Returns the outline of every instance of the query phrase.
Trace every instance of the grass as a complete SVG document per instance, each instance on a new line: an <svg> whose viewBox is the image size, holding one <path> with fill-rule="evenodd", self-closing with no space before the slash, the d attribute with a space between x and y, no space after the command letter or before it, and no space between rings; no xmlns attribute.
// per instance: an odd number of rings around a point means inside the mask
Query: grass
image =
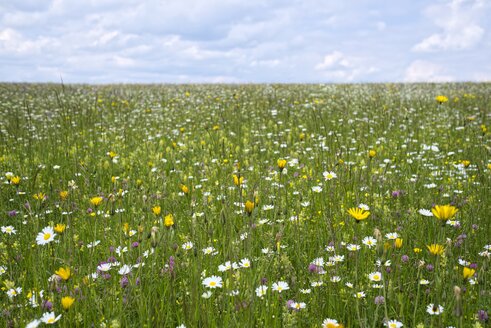
<svg viewBox="0 0 491 328"><path fill-rule="evenodd" d="M491 170L490 105L491 84L454 84L312 85L145 85L79 86L0 84L0 211L1 215L0 268L2 288L0 321L6 326L35 325L47 312L62 316L54 323L65 327L179 327L322 327L380 327L392 320L393 327L486 327L491 302L490 261ZM443 220L431 215L436 205L450 205L459 211ZM357 222L348 212L350 208L367 207L368 217ZM40 232L48 226L56 229L54 240ZM215 286L204 285L206 277L218 276ZM280 292L272 287L280 281L289 286ZM430 244L442 245L441 251L429 252ZM371 237L376 245L367 246L365 237ZM327 318L335 319L339 324L328 324ZM258 296L260 285L265 294ZM60 268L71 269L67 275Z"/></svg>

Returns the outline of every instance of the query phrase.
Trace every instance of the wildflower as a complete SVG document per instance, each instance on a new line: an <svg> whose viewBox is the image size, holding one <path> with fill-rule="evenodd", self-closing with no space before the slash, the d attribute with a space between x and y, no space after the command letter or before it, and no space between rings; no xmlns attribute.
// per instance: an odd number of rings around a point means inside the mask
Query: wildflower
<svg viewBox="0 0 491 328"><path fill-rule="evenodd" d="M278 167L281 173L285 167L287 163L287 160L283 159L278 159L277 162Z"/></svg>
<svg viewBox="0 0 491 328"><path fill-rule="evenodd" d="M118 271L119 274L122 275L126 275L130 273L132 268L131 266L125 264L125 265L122 266Z"/></svg>
<svg viewBox="0 0 491 328"><path fill-rule="evenodd" d="M66 228L66 225L64 224L59 223L55 225L54 230L55 232L60 233L60 234L64 232Z"/></svg>
<svg viewBox="0 0 491 328"><path fill-rule="evenodd" d="M12 185L16 185L16 186L20 184L21 180L22 179L18 176L14 176L9 179L9 180Z"/></svg>
<svg viewBox="0 0 491 328"><path fill-rule="evenodd" d="M5 233L10 235L14 234L14 235L16 234L16 230L15 229L13 226L9 225L10 226L2 226L1 229L2 233Z"/></svg>
<svg viewBox="0 0 491 328"><path fill-rule="evenodd" d="M41 321L37 319L35 319L26 324L25 328L36 328L40 325Z"/></svg>
<svg viewBox="0 0 491 328"><path fill-rule="evenodd" d="M358 292L353 295L355 298L360 299L365 298L366 296L365 292L361 291L362 292Z"/></svg>
<svg viewBox="0 0 491 328"><path fill-rule="evenodd" d="M268 287L266 285L262 285L258 287L257 287L255 291L257 296L261 298L266 295L266 294Z"/></svg>
<svg viewBox="0 0 491 328"><path fill-rule="evenodd" d="M244 177L242 176L240 176L240 177L234 174L233 176L233 180L235 185L238 186L242 185L244 181Z"/></svg>
<svg viewBox="0 0 491 328"><path fill-rule="evenodd" d="M66 296L61 299L61 303L64 310L68 310L73 304L75 300L76 299L70 296Z"/></svg>
<svg viewBox="0 0 491 328"><path fill-rule="evenodd" d="M353 244L348 244L347 247L348 250L351 251L358 251L361 247L359 245Z"/></svg>
<svg viewBox="0 0 491 328"><path fill-rule="evenodd" d="M182 184L181 184L180 188L181 190L184 194L188 194L189 193L189 189L186 185Z"/></svg>
<svg viewBox="0 0 491 328"><path fill-rule="evenodd" d="M251 267L251 263L249 259L245 258L243 259L239 262L239 266L243 268L249 268Z"/></svg>
<svg viewBox="0 0 491 328"><path fill-rule="evenodd" d="M360 208L350 208L348 211L349 214L358 222L367 218L370 214L370 212L368 211L366 211Z"/></svg>
<svg viewBox="0 0 491 328"><path fill-rule="evenodd" d="M421 253L422 251L422 249L421 248L417 248L417 247L413 249L414 253Z"/></svg>
<svg viewBox="0 0 491 328"><path fill-rule="evenodd" d="M205 287L212 288L221 288L222 286L222 278L218 276L214 276L213 274L213 276L205 278L202 283Z"/></svg>
<svg viewBox="0 0 491 328"><path fill-rule="evenodd" d="M289 308L294 310L299 311L301 309L306 308L306 303L302 302L292 302L289 304Z"/></svg>
<svg viewBox="0 0 491 328"><path fill-rule="evenodd" d="M384 296L378 295L380 296L376 296L374 300L374 303L377 305L381 305L385 303L385 299Z"/></svg>
<svg viewBox="0 0 491 328"><path fill-rule="evenodd" d="M251 215L253 210L255 206L254 202L248 200L247 202L246 200L245 206L245 210L248 215Z"/></svg>
<svg viewBox="0 0 491 328"><path fill-rule="evenodd" d="M421 279L419 282L420 285L428 285L430 282L429 281L425 279Z"/></svg>
<svg viewBox="0 0 491 328"><path fill-rule="evenodd" d="M53 228L48 226L49 227L46 227L37 235L36 240L37 244L40 245L44 245L49 243L53 241L56 235L54 232Z"/></svg>
<svg viewBox="0 0 491 328"><path fill-rule="evenodd" d="M377 241L374 237L370 236L366 236L368 237L364 237L364 239L362 241L363 244L370 248L375 247L377 243Z"/></svg>
<svg viewBox="0 0 491 328"><path fill-rule="evenodd" d="M395 232L391 232L393 233L387 233L385 236L386 238L390 240L394 240L398 238L400 236Z"/></svg>
<svg viewBox="0 0 491 328"><path fill-rule="evenodd" d="M33 198L42 202L43 201L46 199L46 195L44 193L40 192L35 194L34 193Z"/></svg>
<svg viewBox="0 0 491 328"><path fill-rule="evenodd" d="M434 215L433 214L432 211L425 209L420 209L419 208L418 213L424 216L430 217Z"/></svg>
<svg viewBox="0 0 491 328"><path fill-rule="evenodd" d="M394 246L397 248L401 248L403 244L403 239L401 238L396 238L395 243L394 241Z"/></svg>
<svg viewBox="0 0 491 328"><path fill-rule="evenodd" d="M322 328L341 328L344 326L340 324L339 324L337 320L329 318L326 318L322 323Z"/></svg>
<svg viewBox="0 0 491 328"><path fill-rule="evenodd" d="M376 282L380 282L382 280L382 276L381 272L373 272L369 274L369 277L368 275L370 281Z"/></svg>
<svg viewBox="0 0 491 328"><path fill-rule="evenodd" d="M368 154L369 158L371 158L375 157L377 153L376 152L376 151L372 149L373 150L369 150Z"/></svg>
<svg viewBox="0 0 491 328"><path fill-rule="evenodd" d="M43 323L48 324L53 324L57 322L61 317L63 315L58 315L56 318L54 312L47 312L43 314L43 315L40 319Z"/></svg>
<svg viewBox="0 0 491 328"><path fill-rule="evenodd" d="M161 211L161 207L159 206L156 206L152 207L152 213L157 216L160 215Z"/></svg>
<svg viewBox="0 0 491 328"><path fill-rule="evenodd" d="M451 218L457 213L458 209L455 207L451 205L445 205L439 206L441 205L436 205L432 210L433 215L438 219L441 220L445 221Z"/></svg>
<svg viewBox="0 0 491 328"><path fill-rule="evenodd" d="M102 263L98 265L97 268L98 271L105 272L109 271L112 267L111 263Z"/></svg>
<svg viewBox="0 0 491 328"><path fill-rule="evenodd" d="M16 287L18 288L11 288L6 292L7 296L11 299L16 296L22 292L22 288L20 287Z"/></svg>
<svg viewBox="0 0 491 328"><path fill-rule="evenodd" d="M444 250L444 249L443 245L435 244L430 244L432 245L427 245L428 251L429 249L430 254L438 256L443 254Z"/></svg>
<svg viewBox="0 0 491 328"><path fill-rule="evenodd" d="M114 159L117 155L114 151L111 151L107 152L107 155L111 158L109 159Z"/></svg>
<svg viewBox="0 0 491 328"><path fill-rule="evenodd" d="M62 279L66 281L67 280L71 277L71 271L69 267L64 267L66 268L60 267L59 269L55 271L55 274L61 278Z"/></svg>
<svg viewBox="0 0 491 328"><path fill-rule="evenodd" d="M448 97L447 97L443 95L439 95L435 97L435 100L440 104L442 104L448 102Z"/></svg>
<svg viewBox="0 0 491 328"><path fill-rule="evenodd" d="M431 315L437 315L441 314L444 310L443 306L439 305L437 305L432 303L427 306L427 312Z"/></svg>
<svg viewBox="0 0 491 328"><path fill-rule="evenodd" d="M90 202L93 206L97 207L98 206L102 203L103 199L102 197L98 196L94 197L93 196L90 200Z"/></svg>
<svg viewBox="0 0 491 328"><path fill-rule="evenodd" d="M189 241L190 242L187 242L182 245L182 249L186 250L190 250L192 249L194 245L193 243Z"/></svg>
<svg viewBox="0 0 491 328"><path fill-rule="evenodd" d="M479 321L483 322L487 322L489 319L488 313L484 310L479 310L477 313L477 317Z"/></svg>
<svg viewBox="0 0 491 328"><path fill-rule="evenodd" d="M169 228L170 227L174 225L174 219L172 214L169 214L165 216L164 221L164 225Z"/></svg>
<svg viewBox="0 0 491 328"><path fill-rule="evenodd" d="M331 282L336 283L340 281L341 281L341 277L337 276L332 276L330 279Z"/></svg>
<svg viewBox="0 0 491 328"><path fill-rule="evenodd" d="M63 201L67 199L69 194L69 192L67 191L60 191L59 194L60 199Z"/></svg>
<svg viewBox="0 0 491 328"><path fill-rule="evenodd" d="M337 178L337 177L336 173L335 173L331 171L325 171L327 172L323 172L323 177L324 175L325 180L331 180Z"/></svg>
<svg viewBox="0 0 491 328"><path fill-rule="evenodd" d="M277 291L280 293L285 290L288 290L289 288L288 282L280 281L278 282L273 283L272 288L272 290Z"/></svg>
<svg viewBox="0 0 491 328"><path fill-rule="evenodd" d="M465 267L463 269L463 278L466 279L473 277L476 271L476 270L471 268Z"/></svg>
<svg viewBox="0 0 491 328"><path fill-rule="evenodd" d="M403 326L404 325L400 322L396 320L388 320L384 325L388 327L389 328L399 328Z"/></svg>
<svg viewBox="0 0 491 328"><path fill-rule="evenodd" d="M322 190L322 187L318 186L315 186L311 188L312 191L316 193L318 193L322 192L323 188Z"/></svg>
<svg viewBox="0 0 491 328"><path fill-rule="evenodd" d="M464 167L466 168L470 166L471 162L468 160L462 160L461 162Z"/></svg>

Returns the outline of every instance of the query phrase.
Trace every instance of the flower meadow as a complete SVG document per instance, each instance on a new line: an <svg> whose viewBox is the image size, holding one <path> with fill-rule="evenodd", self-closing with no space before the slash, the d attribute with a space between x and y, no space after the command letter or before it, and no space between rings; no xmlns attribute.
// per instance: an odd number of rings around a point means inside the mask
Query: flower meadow
<svg viewBox="0 0 491 328"><path fill-rule="evenodd" d="M34 327L52 324L67 327L488 327L491 308L491 132L491 84L276 85L54 85L2 84L0 91L0 322L7 327Z"/></svg>

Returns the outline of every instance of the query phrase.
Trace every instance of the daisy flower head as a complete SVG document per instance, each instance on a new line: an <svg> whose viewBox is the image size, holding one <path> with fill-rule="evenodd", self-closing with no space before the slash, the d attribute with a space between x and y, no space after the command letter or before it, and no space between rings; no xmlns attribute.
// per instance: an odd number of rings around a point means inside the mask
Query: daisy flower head
<svg viewBox="0 0 491 328"><path fill-rule="evenodd" d="M388 320L384 325L389 328L398 328L403 327L403 324L400 322L396 320Z"/></svg>
<svg viewBox="0 0 491 328"><path fill-rule="evenodd" d="M362 292L358 292L352 295L356 298L359 299L365 298L366 296L365 292L361 291Z"/></svg>
<svg viewBox="0 0 491 328"><path fill-rule="evenodd" d="M394 240L398 238L400 236L395 232L390 232L392 233L387 233L385 236L386 238L390 240Z"/></svg>
<svg viewBox="0 0 491 328"><path fill-rule="evenodd" d="M10 235L14 234L15 236L16 232L16 231L14 227L10 225L8 226L2 226L1 229L2 233L4 233Z"/></svg>
<svg viewBox="0 0 491 328"><path fill-rule="evenodd" d="M318 186L315 186L311 188L312 191L316 193L318 193L322 192L323 188L322 190L322 187Z"/></svg>
<svg viewBox="0 0 491 328"><path fill-rule="evenodd" d="M52 227L48 226L49 227L45 227L37 236L36 239L37 244L40 245L45 245L53 241L56 235Z"/></svg>
<svg viewBox="0 0 491 328"><path fill-rule="evenodd" d="M440 315L444 310L443 306L430 303L427 307L427 312L431 315Z"/></svg>
<svg viewBox="0 0 491 328"><path fill-rule="evenodd" d="M368 275L370 281L376 282L380 282L382 280L382 276L381 272L373 272L369 274L369 277Z"/></svg>
<svg viewBox="0 0 491 328"><path fill-rule="evenodd" d="M433 215L432 211L425 209L419 209L418 212L420 214L427 217L432 217Z"/></svg>
<svg viewBox="0 0 491 328"><path fill-rule="evenodd" d="M350 251L356 251L360 250L361 247L359 245L353 244L349 244L345 247Z"/></svg>
<svg viewBox="0 0 491 328"><path fill-rule="evenodd" d="M272 290L276 291L280 293L285 290L288 290L289 288L288 282L280 281L278 282L273 283L272 288Z"/></svg>
<svg viewBox="0 0 491 328"><path fill-rule="evenodd" d="M370 236L366 236L368 237L364 237L364 239L362 241L363 244L369 248L376 246L377 242L377 241L374 237Z"/></svg>
<svg viewBox="0 0 491 328"><path fill-rule="evenodd" d="M222 278L218 276L214 276L213 274L213 276L205 278L202 282L202 283L205 287L212 288L221 288L222 286Z"/></svg>
<svg viewBox="0 0 491 328"><path fill-rule="evenodd" d="M293 310L298 311L301 309L306 308L306 303L302 302L293 302L289 304L289 308Z"/></svg>
<svg viewBox="0 0 491 328"><path fill-rule="evenodd" d="M326 318L322 323L322 328L339 328L344 327L340 324L339 324L337 320L329 318Z"/></svg>
<svg viewBox="0 0 491 328"><path fill-rule="evenodd" d="M258 287L257 287L255 291L257 296L261 298L266 295L266 294L268 287L266 285L262 285Z"/></svg>
<svg viewBox="0 0 491 328"><path fill-rule="evenodd" d="M325 171L327 172L323 172L324 179L327 181L327 180L331 180L337 178L337 176L335 172L329 171Z"/></svg>
<svg viewBox="0 0 491 328"><path fill-rule="evenodd" d="M182 249L186 250L190 250L192 249L194 245L193 243L189 241L190 242L187 242L182 245Z"/></svg>
<svg viewBox="0 0 491 328"><path fill-rule="evenodd" d="M48 324L53 324L57 322L61 317L62 316L61 314L57 316L56 316L54 312L47 312L43 314L43 315L40 319L43 323Z"/></svg>

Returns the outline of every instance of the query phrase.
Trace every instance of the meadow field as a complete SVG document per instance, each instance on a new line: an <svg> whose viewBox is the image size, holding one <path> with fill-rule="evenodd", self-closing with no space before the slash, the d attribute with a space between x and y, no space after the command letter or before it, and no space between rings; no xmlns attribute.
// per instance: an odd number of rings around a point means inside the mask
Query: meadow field
<svg viewBox="0 0 491 328"><path fill-rule="evenodd" d="M488 327L491 308L491 84L451 84L295 85L110 85L0 84L0 323L2 327L39 327L51 324L70 327Z"/></svg>

